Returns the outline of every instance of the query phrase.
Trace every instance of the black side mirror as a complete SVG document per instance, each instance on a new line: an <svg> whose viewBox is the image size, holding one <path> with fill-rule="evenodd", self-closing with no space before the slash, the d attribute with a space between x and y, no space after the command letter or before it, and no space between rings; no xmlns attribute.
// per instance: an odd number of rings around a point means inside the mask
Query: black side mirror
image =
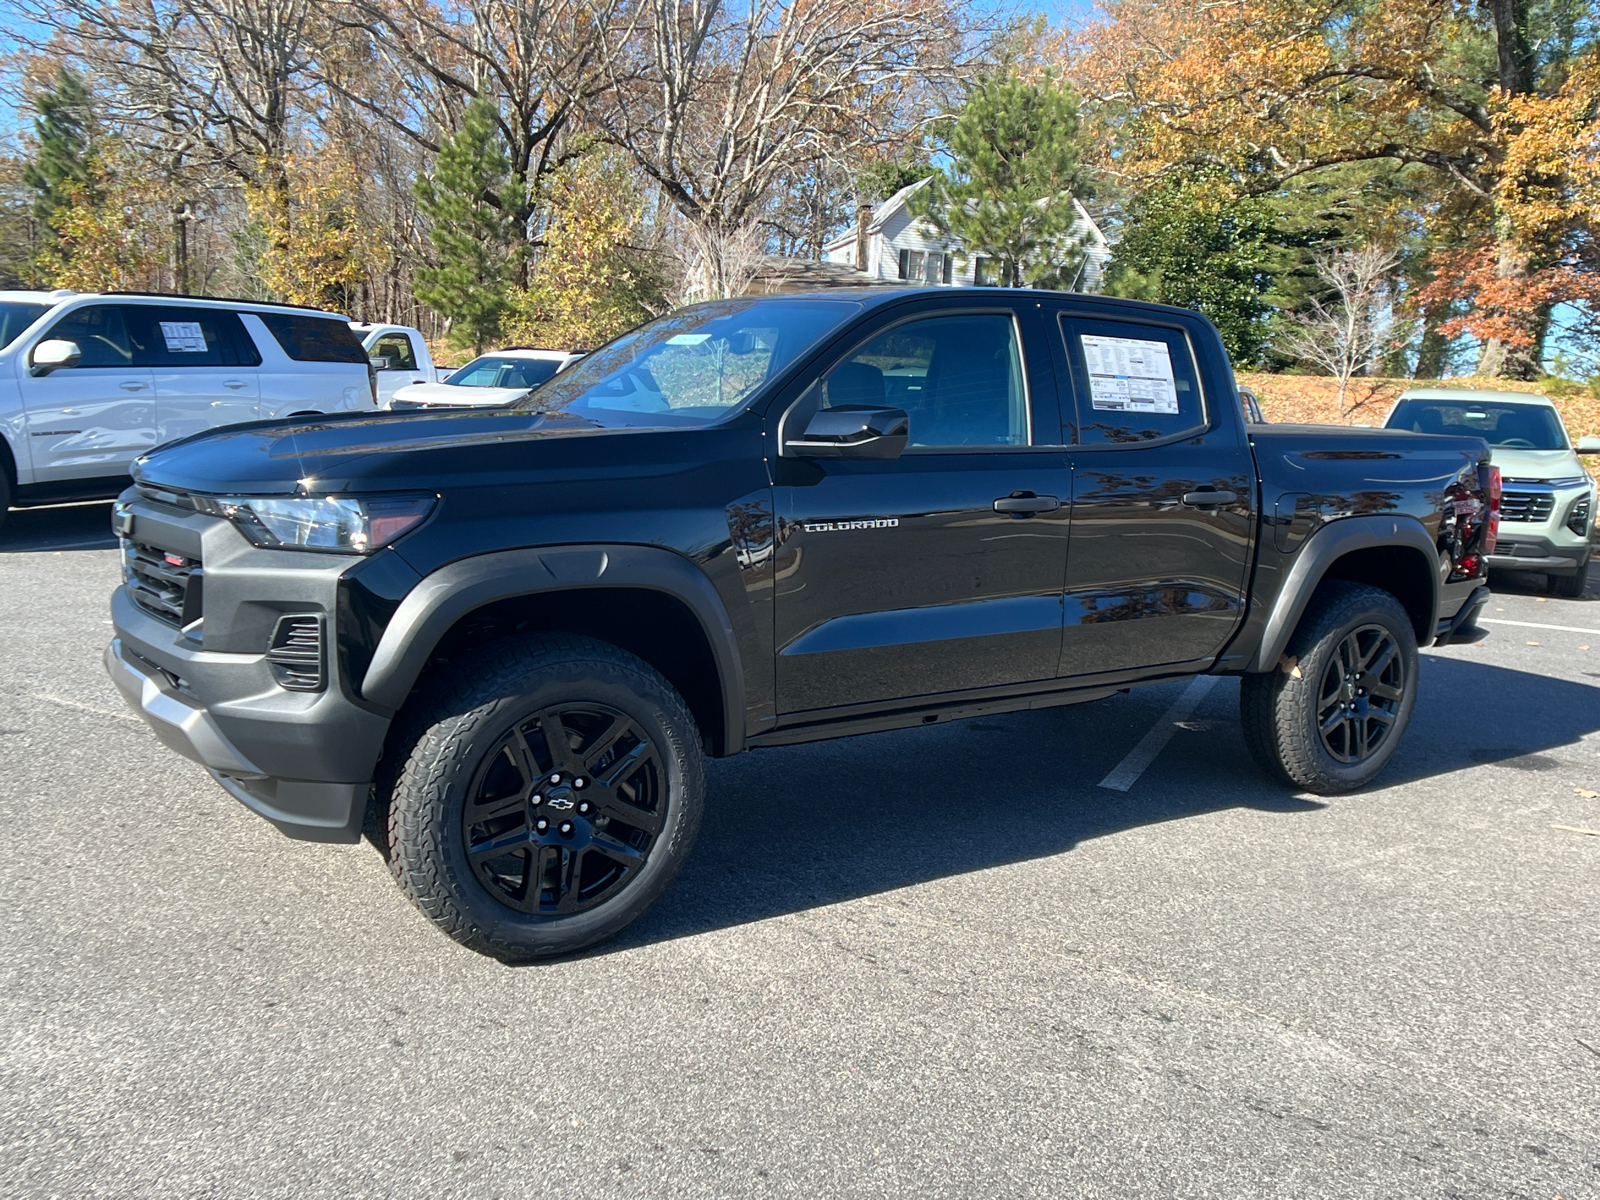
<svg viewBox="0 0 1600 1200"><path fill-rule="evenodd" d="M833 458L892 459L903 453L909 437L909 416L903 410L881 406L847 405L819 410L810 420L802 436L787 443L787 450L798 456Z"/></svg>

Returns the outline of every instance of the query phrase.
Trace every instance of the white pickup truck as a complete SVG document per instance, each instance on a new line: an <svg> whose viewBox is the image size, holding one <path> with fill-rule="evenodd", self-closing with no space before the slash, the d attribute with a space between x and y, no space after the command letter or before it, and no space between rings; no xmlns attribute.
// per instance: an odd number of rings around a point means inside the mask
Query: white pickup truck
<svg viewBox="0 0 1600 1200"><path fill-rule="evenodd" d="M367 352L376 374L378 406L389 408L397 390L410 384L436 382L441 376L432 359L426 341L417 329L397 325L350 322L351 327Z"/></svg>

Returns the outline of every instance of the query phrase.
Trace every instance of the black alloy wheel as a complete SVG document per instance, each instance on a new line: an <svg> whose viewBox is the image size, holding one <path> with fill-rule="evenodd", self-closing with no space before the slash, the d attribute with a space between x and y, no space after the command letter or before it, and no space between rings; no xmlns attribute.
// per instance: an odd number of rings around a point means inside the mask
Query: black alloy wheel
<svg viewBox="0 0 1600 1200"><path fill-rule="evenodd" d="M683 699L662 675L635 655L591 638L559 632L510 638L442 663L422 683L391 734L375 796L380 812L386 807L390 866L401 887L425 915L455 940L509 962L526 962L574 953L615 935L644 913L672 883L693 845L704 807L705 777L701 735Z"/></svg>
<svg viewBox="0 0 1600 1200"><path fill-rule="evenodd" d="M649 857L666 815L667 794L663 781L661 755L653 740L624 713L600 704L566 704L546 709L509 730L481 765L461 815L466 853L476 878L496 900L522 913L547 916L574 915L611 899L638 877Z"/></svg>
<svg viewBox="0 0 1600 1200"><path fill-rule="evenodd" d="M1317 710L1318 729L1323 745L1332 758L1344 764L1360 763L1378 752L1394 727L1406 686L1405 663L1393 636L1381 625L1366 625L1349 633L1339 643L1323 672Z"/></svg>
<svg viewBox="0 0 1600 1200"><path fill-rule="evenodd" d="M1241 678L1240 711L1245 741L1254 759L1270 774L1296 788L1323 795L1349 791L1371 782L1395 755L1415 706L1419 660L1415 628L1408 612L1393 594L1371 585L1331 579L1319 585L1274 669Z"/></svg>

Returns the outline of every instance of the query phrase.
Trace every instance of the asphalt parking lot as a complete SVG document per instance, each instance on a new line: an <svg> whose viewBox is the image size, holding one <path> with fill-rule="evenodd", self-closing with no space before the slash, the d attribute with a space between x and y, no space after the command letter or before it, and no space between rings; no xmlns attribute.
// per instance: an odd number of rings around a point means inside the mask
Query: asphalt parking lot
<svg viewBox="0 0 1600 1200"><path fill-rule="evenodd" d="M689 866L661 903L620 941L571 962L511 969L450 943L404 901L372 847L287 842L126 714L100 665L117 567L103 504L13 514L0 539L0 1195L376 1197L1600 1197L1600 835L1600 742L1600 568L1583 600L1547 599L1532 578L1497 579L1487 644L1426 652L1418 713L1399 758L1371 790L1327 801L1289 794L1255 772L1236 727L1236 684L1219 681L1125 792L1098 786L1181 699L1185 684L1161 685L1087 705L743 755L713 765L707 823Z"/></svg>

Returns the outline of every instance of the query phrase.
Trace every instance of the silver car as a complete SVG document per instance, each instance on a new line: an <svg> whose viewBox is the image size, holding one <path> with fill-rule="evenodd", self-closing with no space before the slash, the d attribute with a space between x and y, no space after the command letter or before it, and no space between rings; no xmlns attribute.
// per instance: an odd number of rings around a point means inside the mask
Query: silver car
<svg viewBox="0 0 1600 1200"><path fill-rule="evenodd" d="M1425 433L1474 434L1489 442L1492 463L1501 469L1503 488L1500 533L1490 567L1546 574L1552 592L1573 598L1583 594L1595 523L1596 485L1576 455L1600 453L1600 438L1585 437L1574 446L1551 400L1539 394L1451 388L1417 388L1402 393L1384 427Z"/></svg>

